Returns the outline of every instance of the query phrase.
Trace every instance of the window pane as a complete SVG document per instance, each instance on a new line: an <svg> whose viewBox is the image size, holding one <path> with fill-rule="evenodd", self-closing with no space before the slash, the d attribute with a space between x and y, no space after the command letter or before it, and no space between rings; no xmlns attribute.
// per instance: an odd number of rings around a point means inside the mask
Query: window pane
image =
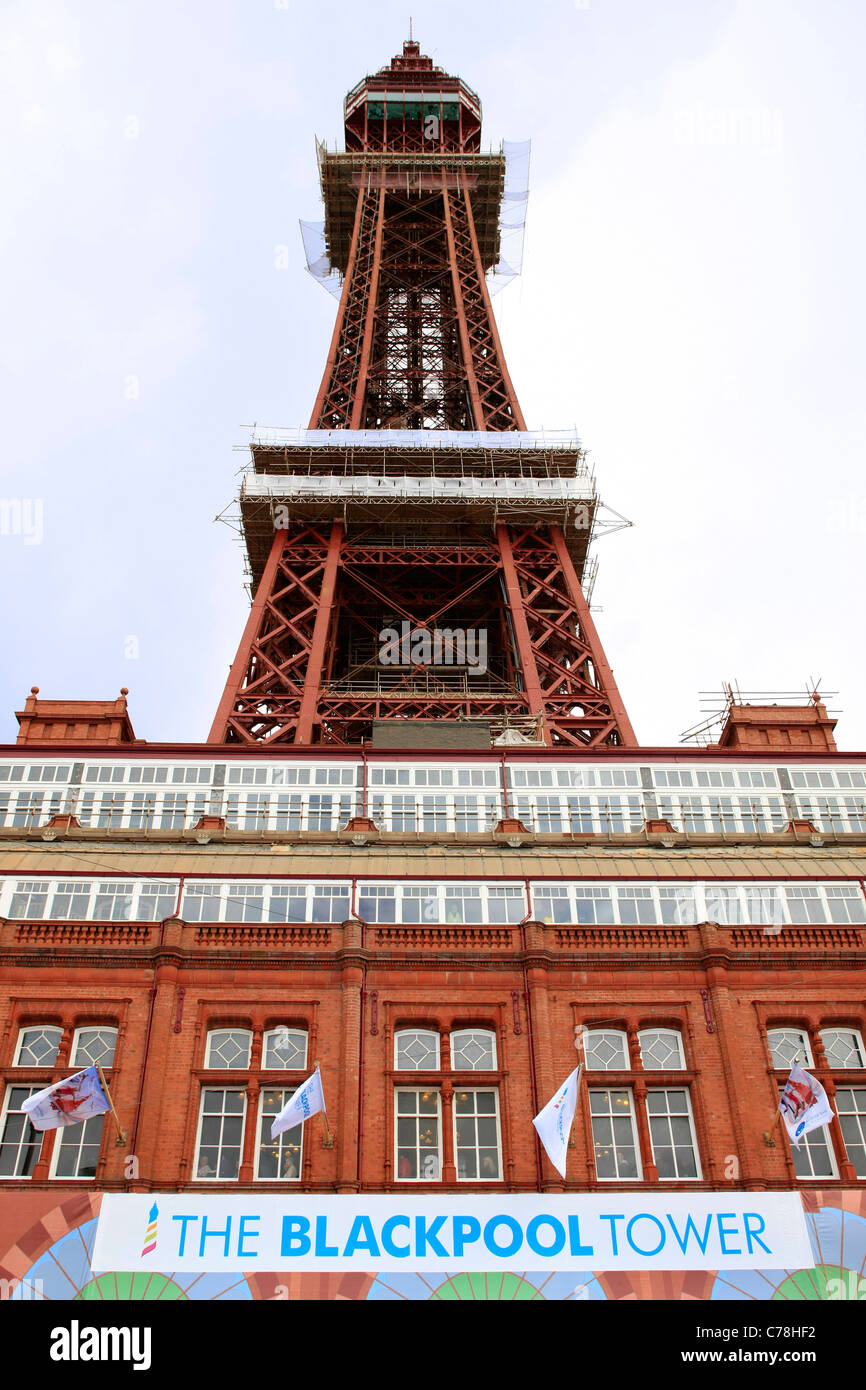
<svg viewBox="0 0 866 1390"><path fill-rule="evenodd" d="M263 1050L263 1066L267 1069L302 1069L306 1066L307 1044L307 1035L305 1031L280 1027L265 1034Z"/></svg>
<svg viewBox="0 0 866 1390"><path fill-rule="evenodd" d="M61 1028L35 1026L21 1030L19 1037L18 1055L15 1063L19 1066L53 1066L56 1060L62 1035Z"/></svg>
<svg viewBox="0 0 866 1390"><path fill-rule="evenodd" d="M249 1067L251 1044L251 1033L245 1030L217 1030L208 1034L208 1039L205 1065L209 1068L242 1070Z"/></svg>
<svg viewBox="0 0 866 1390"><path fill-rule="evenodd" d="M439 1033L427 1030L404 1030L395 1034L395 1069L406 1071L439 1070Z"/></svg>
<svg viewBox="0 0 866 1390"><path fill-rule="evenodd" d="M493 1070L496 1066L495 1034L487 1030L467 1030L451 1034L452 1066L453 1070Z"/></svg>
<svg viewBox="0 0 866 1390"><path fill-rule="evenodd" d="M71 1060L73 1066L85 1067L95 1065L109 1068L113 1063L117 1039L117 1030L113 1028L94 1027L78 1030L74 1043Z"/></svg>
<svg viewBox="0 0 866 1390"><path fill-rule="evenodd" d="M303 1124L281 1133L275 1139L271 1139L271 1128L274 1119L288 1102L294 1093L293 1089L268 1089L261 1092L259 1137L256 1175L259 1179L282 1180L300 1180L302 1159Z"/></svg>
<svg viewBox="0 0 866 1390"><path fill-rule="evenodd" d="M195 1176L199 1179L237 1179L243 1139L246 1092L207 1088L202 1092L199 1140L195 1163Z"/></svg>
<svg viewBox="0 0 866 1390"><path fill-rule="evenodd" d="M587 1032L585 1039L585 1061L587 1070L628 1070L626 1035L618 1031L598 1031Z"/></svg>
<svg viewBox="0 0 866 1390"><path fill-rule="evenodd" d="M4 1098L5 1113L0 1141L0 1177L29 1177L41 1152L42 1134L34 1129L29 1119L21 1109L23 1102L38 1092L41 1086L28 1087L9 1087Z"/></svg>
<svg viewBox="0 0 866 1390"><path fill-rule="evenodd" d="M395 1177L402 1181L438 1181L441 1173L441 1156L439 1110L439 1093L432 1091L409 1090L402 1088L396 1091L395 1160Z"/></svg>
<svg viewBox="0 0 866 1390"><path fill-rule="evenodd" d="M501 1177L501 1165L498 1118L498 1092L494 1090L479 1091L461 1091L455 1094L454 1144L458 1181L498 1181Z"/></svg>
<svg viewBox="0 0 866 1390"><path fill-rule="evenodd" d="M639 1164L631 1092L625 1089L609 1091L591 1090L589 1094L596 1170L598 1179L629 1179L639 1176Z"/></svg>

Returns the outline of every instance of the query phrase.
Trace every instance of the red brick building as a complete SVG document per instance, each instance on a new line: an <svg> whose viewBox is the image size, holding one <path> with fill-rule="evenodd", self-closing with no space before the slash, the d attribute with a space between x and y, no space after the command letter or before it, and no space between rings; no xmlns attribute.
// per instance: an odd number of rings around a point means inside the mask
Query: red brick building
<svg viewBox="0 0 866 1390"><path fill-rule="evenodd" d="M308 432L255 440L240 502L257 594L208 743L178 747L136 739L123 694L115 702L26 700L18 744L0 750L0 1275L17 1298L37 1283L49 1297L106 1296L85 1258L103 1192L415 1192L800 1191L820 1267L807 1275L821 1296L857 1296L866 1249L866 896L866 754L840 753L824 706L731 706L717 743L704 747L640 748L589 614L584 566L596 500L578 440L529 434L508 377L484 281L501 256L496 222L507 177L504 159L480 154L480 103L465 83L434 68L414 45L346 98L346 152L322 157L328 256L345 281L332 350ZM590 1298L798 1296L798 1271L635 1275L597 1270L582 1285ZM93 1062L105 1067L124 1138L102 1117L39 1136L20 1109L27 1096ZM793 1150L774 1120L780 1086L797 1060L823 1083L836 1117ZM370 1276L238 1276L211 1296L389 1297L389 1286ZM586 1063L564 1182L544 1155L530 1122L579 1059ZM270 1121L318 1061L331 1133L318 1120L271 1140ZM166 1296L186 1297L190 1280L166 1270ZM484 663L454 642L484 631ZM402 642L431 641L418 659Z"/></svg>

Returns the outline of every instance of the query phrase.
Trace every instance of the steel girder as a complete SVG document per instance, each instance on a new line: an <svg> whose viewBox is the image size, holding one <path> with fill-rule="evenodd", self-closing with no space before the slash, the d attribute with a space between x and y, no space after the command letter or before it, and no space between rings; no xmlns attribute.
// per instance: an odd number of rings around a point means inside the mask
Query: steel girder
<svg viewBox="0 0 866 1390"><path fill-rule="evenodd" d="M637 744L561 534L557 527L517 530L497 524L494 541L432 546L388 546L345 540L341 523L335 522L328 534L314 527L276 532L271 553L211 734L210 742L259 744L268 742L357 744L370 735L373 720L464 718L503 720L540 716L546 743L587 747ZM462 683L441 666L385 673L392 684L385 689L375 647L385 616L430 630L468 612L474 624L494 629L494 648L486 681L464 676ZM366 652L353 666L347 657L354 641Z"/></svg>
<svg viewBox="0 0 866 1390"><path fill-rule="evenodd" d="M507 431L526 429L506 367L481 262L469 193L445 186L431 191L413 190L397 170L390 179L386 165L374 188L359 190L351 248L338 316L323 380L309 426L322 429L375 429L392 428Z"/></svg>

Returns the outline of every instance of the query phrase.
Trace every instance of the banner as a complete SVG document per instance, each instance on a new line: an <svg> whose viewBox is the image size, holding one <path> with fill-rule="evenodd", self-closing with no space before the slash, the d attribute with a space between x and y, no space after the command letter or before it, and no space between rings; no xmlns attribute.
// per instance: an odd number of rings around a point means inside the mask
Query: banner
<svg viewBox="0 0 866 1390"><path fill-rule="evenodd" d="M313 1196L285 1194L104 1194L91 1264L96 1273L114 1271L375 1271L470 1270L476 1272L549 1268L553 1271L582 1270L811 1268L814 1264L799 1193L625 1194L613 1191L608 1194L549 1195L379 1195Z"/></svg>

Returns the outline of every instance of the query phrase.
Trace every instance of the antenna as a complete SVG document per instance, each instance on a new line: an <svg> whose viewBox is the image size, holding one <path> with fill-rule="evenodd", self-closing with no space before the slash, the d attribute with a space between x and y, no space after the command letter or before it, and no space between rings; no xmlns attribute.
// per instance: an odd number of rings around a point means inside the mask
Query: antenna
<svg viewBox="0 0 866 1390"><path fill-rule="evenodd" d="M412 18L410 15L409 24L409 35L410 43L413 39L413 23Z"/></svg>

